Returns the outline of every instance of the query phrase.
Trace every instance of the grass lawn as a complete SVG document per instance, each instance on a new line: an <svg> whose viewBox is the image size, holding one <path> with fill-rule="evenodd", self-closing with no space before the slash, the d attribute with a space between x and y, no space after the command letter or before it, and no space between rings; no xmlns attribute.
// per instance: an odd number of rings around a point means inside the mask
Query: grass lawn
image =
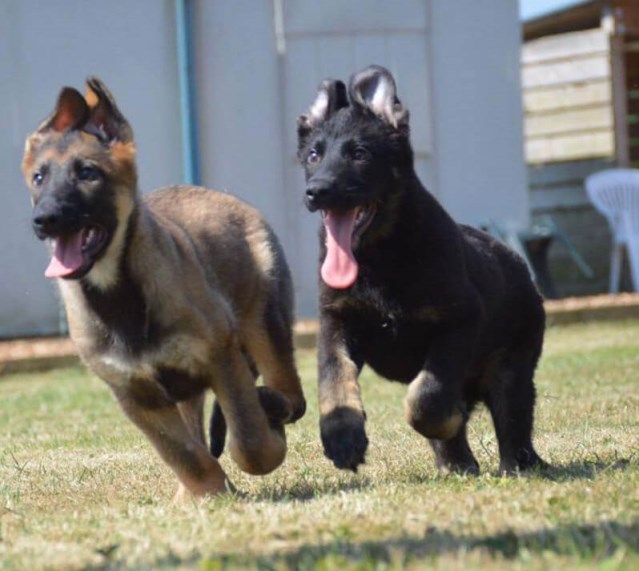
<svg viewBox="0 0 639 571"><path fill-rule="evenodd" d="M288 431L290 447L285 465L267 477L246 477L223 455L223 465L244 497L223 497L181 506L170 505L176 481L135 428L124 418L104 384L79 368L0 378L0 569L260 569L380 570L385 569L551 569L639 569L639 321L568 326L549 330L537 381L536 446L541 455L555 467L546 473L506 478L495 476L498 463L494 434L486 410L478 410L470 424L471 443L484 473L481 477L437 476L428 444L405 425L402 409L404 387L379 380L367 369L362 376L370 442L367 465L356 475L335 470L322 454L317 425L314 352L297 353L310 407L306 416Z"/></svg>

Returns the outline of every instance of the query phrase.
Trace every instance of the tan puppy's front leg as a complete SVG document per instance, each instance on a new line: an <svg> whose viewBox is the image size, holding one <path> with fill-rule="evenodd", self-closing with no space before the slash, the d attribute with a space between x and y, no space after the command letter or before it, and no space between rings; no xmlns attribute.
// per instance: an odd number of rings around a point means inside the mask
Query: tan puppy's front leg
<svg viewBox="0 0 639 571"><path fill-rule="evenodd" d="M227 491L227 478L218 461L210 455L202 439L194 437L193 428L186 425L178 406L166 400L154 399L141 403L138 396L125 391L117 391L116 395L125 413L149 439L161 457L170 467L176 475L180 484L175 500L182 500L188 497L187 491L196 496L214 495Z"/></svg>
<svg viewBox="0 0 639 571"><path fill-rule="evenodd" d="M238 347L229 348L223 362L214 378L214 391L227 423L229 435L229 448L232 458L244 472L255 475L267 474L275 469L283 462L286 452L286 440L283 426L275 422L270 422L265 411L251 371ZM266 395L267 400L278 395L274 392Z"/></svg>

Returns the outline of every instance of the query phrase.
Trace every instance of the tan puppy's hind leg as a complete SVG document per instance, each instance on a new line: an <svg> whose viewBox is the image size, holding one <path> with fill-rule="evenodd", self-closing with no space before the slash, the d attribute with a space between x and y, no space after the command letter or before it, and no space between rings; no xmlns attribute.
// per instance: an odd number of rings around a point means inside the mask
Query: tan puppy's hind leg
<svg viewBox="0 0 639 571"><path fill-rule="evenodd" d="M232 348L227 354L225 366L220 369L220 374L215 376L215 394L228 425L230 453L234 460L243 471L255 475L267 474L275 469L283 462L286 452L286 441L283 428L271 425L261 404L254 378L244 356L237 348Z"/></svg>
<svg viewBox="0 0 639 571"><path fill-rule="evenodd" d="M291 410L288 418L281 419L285 422L294 422L304 415L306 408L306 404L300 379L295 366L293 341L290 328L280 316L274 313L270 313L262 320L256 320L257 322L246 328L245 337L245 343L248 351L254 360L266 386L283 394L289 401Z"/></svg>

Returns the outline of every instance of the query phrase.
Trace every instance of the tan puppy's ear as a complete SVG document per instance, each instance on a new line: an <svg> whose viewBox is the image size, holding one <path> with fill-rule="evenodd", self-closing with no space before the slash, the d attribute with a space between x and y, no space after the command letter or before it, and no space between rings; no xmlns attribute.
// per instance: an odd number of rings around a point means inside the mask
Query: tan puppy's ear
<svg viewBox="0 0 639 571"><path fill-rule="evenodd" d="M84 98L87 104L91 109L97 106L99 102L98 96L94 90L90 85L88 79L86 87Z"/></svg>
<svg viewBox="0 0 639 571"><path fill-rule="evenodd" d="M29 136L26 141L22 164L22 169L25 174L31 166L34 159L34 155L45 135L48 131L63 132L70 130L82 128L89 116L89 109L82 95L76 90L70 87L64 87L60 93L54 110L38 127L36 131Z"/></svg>
<svg viewBox="0 0 639 571"><path fill-rule="evenodd" d="M41 132L50 129L59 132L80 128L86 122L89 113L89 109L83 97L76 89L69 87L64 87L59 94L55 109L51 115L38 126L37 132Z"/></svg>
<svg viewBox="0 0 639 571"><path fill-rule="evenodd" d="M102 81L94 76L87 79L84 101L90 110L88 119L84 129L106 142L118 141L124 143L133 141L133 132L128 122L119 110L111 93Z"/></svg>

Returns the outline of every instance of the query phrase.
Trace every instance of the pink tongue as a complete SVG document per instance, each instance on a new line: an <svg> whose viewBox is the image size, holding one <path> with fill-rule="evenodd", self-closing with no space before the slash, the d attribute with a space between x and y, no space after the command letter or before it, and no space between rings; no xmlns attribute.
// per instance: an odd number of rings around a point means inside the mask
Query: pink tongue
<svg viewBox="0 0 639 571"><path fill-rule="evenodd" d="M84 262L82 250L83 232L79 230L76 234L69 236L54 238L54 251L50 262L45 271L45 276L49 278L56 278L68 276L74 272L82 266Z"/></svg>
<svg viewBox="0 0 639 571"><path fill-rule="evenodd" d="M321 277L327 285L336 289L345 289L349 287L356 281L358 273L358 265L353 255L351 240L358 210L357 208L344 212L326 211L324 215L324 222L326 230L326 242L327 254L321 268Z"/></svg>

